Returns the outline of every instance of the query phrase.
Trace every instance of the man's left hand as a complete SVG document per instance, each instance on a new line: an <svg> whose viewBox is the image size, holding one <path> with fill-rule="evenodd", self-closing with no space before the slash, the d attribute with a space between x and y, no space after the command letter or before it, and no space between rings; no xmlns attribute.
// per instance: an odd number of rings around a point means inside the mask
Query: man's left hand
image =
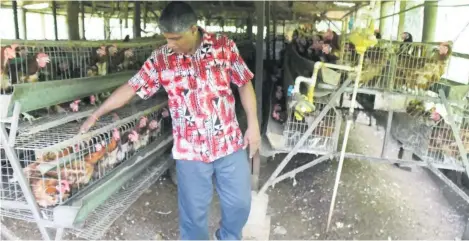
<svg viewBox="0 0 469 241"><path fill-rule="evenodd" d="M249 158L251 159L259 148L261 143L261 138L259 128L258 126L254 127L248 127L248 129L246 131L244 138L244 146L245 150L249 145Z"/></svg>

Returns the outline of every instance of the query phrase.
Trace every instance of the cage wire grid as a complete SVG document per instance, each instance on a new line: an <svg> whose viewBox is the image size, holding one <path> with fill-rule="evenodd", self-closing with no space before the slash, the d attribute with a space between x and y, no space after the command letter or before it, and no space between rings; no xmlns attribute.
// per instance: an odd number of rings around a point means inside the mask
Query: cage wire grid
<svg viewBox="0 0 469 241"><path fill-rule="evenodd" d="M94 146L97 144L102 144L103 148L107 148L113 135L109 131L95 136L87 143L81 143L79 149L72 152L67 148L58 152L39 153L34 151L34 149L15 149L19 158L26 176L34 195L45 190L49 187L50 179L60 183L63 179L73 184L73 192L79 193L84 187L92 185L112 171L117 166L134 155L137 150L126 151L124 159L110 164L111 160L116 157L117 147L111 152L108 151L98 160L97 165L91 164L86 160L88 153L94 153L98 151ZM9 164L5 154L2 149L2 168L1 199L26 204L26 200L18 183L14 182L13 168L7 164ZM55 201L51 201L49 197L41 200L40 206L45 219L52 219L52 212L47 207L61 204L74 193L64 193L60 192L57 197L53 195ZM31 221L32 217L27 217L31 212L22 213L21 210L10 210L1 209L5 215ZM138 116L136 116L130 122L123 124L119 127L119 133L124 133L134 128L137 122ZM157 109L147 115L149 120L156 119L159 115L162 108ZM160 121L160 131L167 132L170 125L164 121ZM48 157L56 160L51 162L37 162L37 156L44 159ZM38 173L42 164L50 166L44 172ZM149 132L148 143L154 141L153 134ZM125 110L120 112L130 114L136 111ZM138 106L143 109L146 106ZM40 165L32 168L35 164Z"/></svg>
<svg viewBox="0 0 469 241"><path fill-rule="evenodd" d="M157 163L151 166L135 179L130 181L116 193L109 198L106 202L102 204L94 211L90 215L86 221L83 228L72 229L68 230L75 235L90 240L96 240L104 236L107 231L117 218L118 218L149 188L158 180L171 163L169 157L165 157Z"/></svg>

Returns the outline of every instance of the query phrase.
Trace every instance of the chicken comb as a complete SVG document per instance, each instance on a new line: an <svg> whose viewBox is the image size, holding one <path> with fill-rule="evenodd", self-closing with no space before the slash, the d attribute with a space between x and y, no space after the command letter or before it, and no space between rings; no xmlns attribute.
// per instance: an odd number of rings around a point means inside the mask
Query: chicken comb
<svg viewBox="0 0 469 241"><path fill-rule="evenodd" d="M37 54L37 58L49 58L49 56L45 53L41 52Z"/></svg>

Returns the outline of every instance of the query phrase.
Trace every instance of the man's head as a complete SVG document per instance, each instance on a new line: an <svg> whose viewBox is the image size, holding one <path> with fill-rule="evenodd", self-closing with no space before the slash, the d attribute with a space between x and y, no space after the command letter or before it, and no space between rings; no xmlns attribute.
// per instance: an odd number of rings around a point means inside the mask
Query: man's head
<svg viewBox="0 0 469 241"><path fill-rule="evenodd" d="M170 48L177 53L189 53L197 47L196 45L198 38L197 16L191 6L184 2L175 1L168 4L163 10L159 19L159 28L167 40L169 49Z"/></svg>

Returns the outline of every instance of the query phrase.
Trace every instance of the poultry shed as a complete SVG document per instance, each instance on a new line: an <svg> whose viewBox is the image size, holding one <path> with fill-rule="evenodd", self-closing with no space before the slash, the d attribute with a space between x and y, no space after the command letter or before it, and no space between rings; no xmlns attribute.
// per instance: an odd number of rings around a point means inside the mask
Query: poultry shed
<svg viewBox="0 0 469 241"><path fill-rule="evenodd" d="M139 69L154 49L166 43L162 37L126 42L94 41L42 41L2 40L2 59L0 101L0 125L1 147L0 156L2 177L0 187L2 205L0 211L3 216L37 223L44 238L51 239L50 228L57 229L56 237L60 239L65 229L85 239L98 239L122 212L126 209L153 183L174 164L167 154L172 145L171 117L168 110L166 93L162 89L151 98L145 101L136 97L123 107L102 117L86 134L79 134L79 128L89 115L109 96L112 91L130 79ZM231 38L237 41L241 54L252 57L252 43L245 36L232 34Z"/></svg>
<svg viewBox="0 0 469 241"><path fill-rule="evenodd" d="M324 32L297 30L286 47L281 67L275 70L271 77L274 84L270 96L270 115L266 135L268 141L261 150L263 156L273 156L281 152L287 154L257 194L263 196L268 188L285 179L293 179L294 186L296 174L327 160L338 159L339 163L336 177L328 223L328 229L335 204L344 158L350 158L403 165L413 165L426 167L433 172L465 200L469 203L469 196L443 174L444 170L450 170L469 173L468 153L469 149L469 138L467 130L469 123L469 84L455 84L442 78L447 68L450 57L455 54L452 50L452 41L436 43L405 43L394 41L377 39L375 35L374 21L370 14L365 14L353 26L349 33L343 28L340 36L328 30ZM383 142L378 144L381 148L381 154L376 156L369 153L362 154L347 152L346 148L351 126L357 119L358 111L368 112L370 116L370 125L375 112L387 112L387 117ZM284 169L296 153L307 153L317 155L309 162L283 173ZM392 157L390 143L393 136L407 151L404 156ZM341 138L341 125L345 118L346 125L344 134ZM417 161L412 158L412 154L419 156L423 161ZM343 143L339 152L339 138ZM347 26L347 21L343 20L342 27Z"/></svg>

